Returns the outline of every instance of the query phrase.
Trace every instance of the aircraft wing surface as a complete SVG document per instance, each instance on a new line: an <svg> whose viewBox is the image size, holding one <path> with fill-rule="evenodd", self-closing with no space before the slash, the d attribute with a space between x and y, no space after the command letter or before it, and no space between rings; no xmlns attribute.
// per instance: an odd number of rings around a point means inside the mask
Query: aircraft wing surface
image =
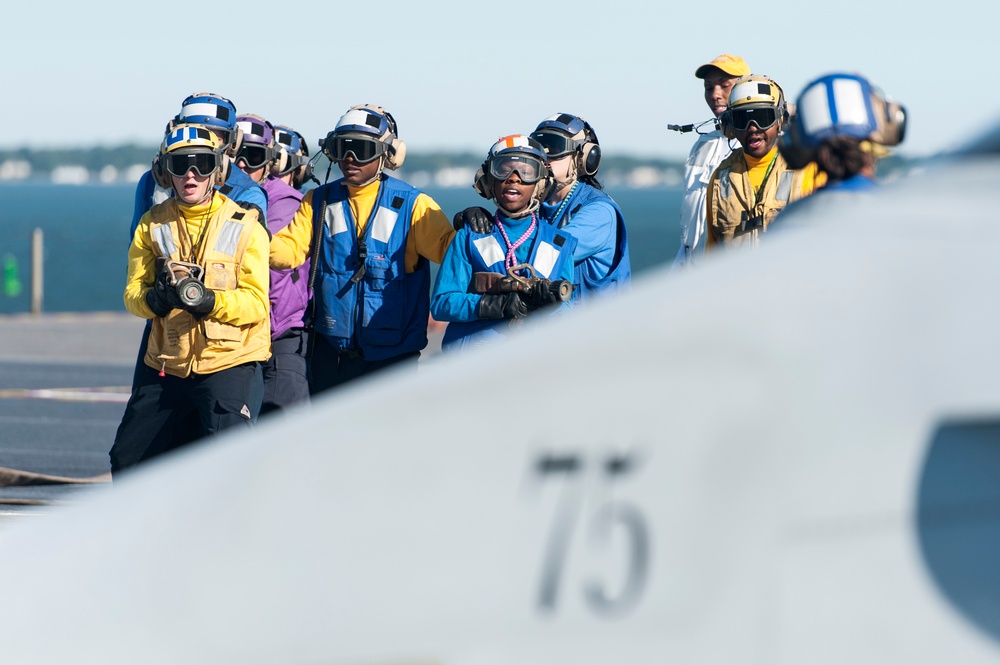
<svg viewBox="0 0 1000 665"><path fill-rule="evenodd" d="M0 652L4 663L463 664L732 663L995 663L1000 657L1000 488L1000 352L1000 309L1000 228L992 201L1000 164L985 160L962 163L885 187L869 201L813 213L773 234L758 251L709 258L699 270L646 277L625 296L524 327L504 345L425 363L416 374L387 374L316 402L309 415L266 421L251 434L233 434L140 469L104 494L0 532Z"/></svg>

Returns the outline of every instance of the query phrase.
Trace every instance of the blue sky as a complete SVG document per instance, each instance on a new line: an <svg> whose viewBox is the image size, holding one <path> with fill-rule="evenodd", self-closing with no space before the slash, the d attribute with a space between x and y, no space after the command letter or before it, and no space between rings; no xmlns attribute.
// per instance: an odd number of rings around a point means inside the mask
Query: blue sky
<svg viewBox="0 0 1000 665"><path fill-rule="evenodd" d="M231 98L240 112L252 112L302 131L313 147L352 103L377 103L394 114L410 150L465 149L484 153L499 135L531 131L542 118L559 111L582 115L595 127L605 152L679 158L687 153L693 137L666 131L666 124L697 121L710 117L694 69L723 51L746 57L753 71L774 77L792 99L809 79L834 70L861 72L909 109L909 126L901 154L925 156L963 143L1000 121L1000 95L988 76L996 59L992 26L1000 11L981 12L988 5L964 0L932 4L923 0L905 4L847 0L836 3L751 3L726 0L680 5L630 1L558 3L511 1L499 3L388 1L366 6L335 2L264 3L184 4L170 13L168 5L102 0L72 5L46 0L23 4L5 16L5 39L0 43L3 116L8 129L0 138L0 148L155 143L184 96L197 91L214 91Z"/></svg>

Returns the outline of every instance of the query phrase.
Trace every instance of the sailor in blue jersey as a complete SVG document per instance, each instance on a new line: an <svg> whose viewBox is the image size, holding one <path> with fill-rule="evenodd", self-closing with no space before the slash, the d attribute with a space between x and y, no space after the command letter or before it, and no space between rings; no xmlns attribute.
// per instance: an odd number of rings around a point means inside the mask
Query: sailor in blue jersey
<svg viewBox="0 0 1000 665"><path fill-rule="evenodd" d="M362 105L351 108L321 143L324 152L345 177L307 192L291 222L271 239L271 269L282 270L297 267L312 257L314 278L312 350L310 356L310 390L313 395L387 366L412 361L413 367L426 343L429 312L430 262L440 263L455 233L439 206L430 197L404 182L382 172L402 166L406 147L398 137L395 119L380 106Z"/></svg>
<svg viewBox="0 0 1000 665"><path fill-rule="evenodd" d="M877 160L889 153L889 147L899 144L905 135L906 114L904 108L888 98L865 78L857 74L833 73L818 78L807 84L796 101L796 111L790 121L788 130L779 141L779 150L787 162L792 165L815 161L826 177L826 184L812 196L790 205L780 219L783 225L787 223L785 215L795 212L793 220L804 211L841 203L844 199L866 194L876 188L875 173Z"/></svg>
<svg viewBox="0 0 1000 665"><path fill-rule="evenodd" d="M543 146L556 184L539 207L537 213L540 220L573 236L578 242L574 255L573 298L575 303L591 300L596 294L614 294L630 286L631 271L626 226L621 209L613 199L601 190L601 186L596 177L601 157L600 145L592 127L583 119L571 114L556 114L542 121L530 136ZM455 216L456 229L467 223L478 233L488 233L492 225L491 216L484 208L472 207Z"/></svg>
<svg viewBox="0 0 1000 665"><path fill-rule="evenodd" d="M555 312L570 305L561 302L551 284L558 280L572 280L575 238L540 219L536 211L553 183L544 150L537 141L521 134L504 137L493 145L475 180L474 187L481 196L494 199L499 206L489 230L482 234L467 225L459 229L438 273L430 310L436 320L448 323L442 345L445 352L492 342L506 334L510 324L542 308ZM519 272L523 275L543 278L527 292L485 293L474 286L473 273L494 273L508 276L513 267L530 264L535 274L522 267Z"/></svg>
<svg viewBox="0 0 1000 665"><path fill-rule="evenodd" d="M547 153L555 184L550 194L540 206L539 214L547 223L572 235L578 242L574 255L574 301L585 301L597 294L615 294L630 286L631 270L625 221L620 206L604 192L596 177L601 159L601 149L595 132L588 122L575 115L560 113L544 119L530 136L541 144Z"/></svg>
<svg viewBox="0 0 1000 665"><path fill-rule="evenodd" d="M231 101L213 93L196 93L187 97L182 103L181 110L166 127L168 135L173 126L181 123L202 125L215 132L227 146L227 155L234 159L242 144L241 136L236 125L237 112ZM158 155L154 160L152 168L141 176L135 191L134 209L129 236L131 242L140 219L153 205L163 202L173 195L168 176L160 164ZM215 188L222 194L246 208L256 208L262 224L266 223L267 199L263 189L240 169L234 167L230 160L226 166L228 173L224 184Z"/></svg>

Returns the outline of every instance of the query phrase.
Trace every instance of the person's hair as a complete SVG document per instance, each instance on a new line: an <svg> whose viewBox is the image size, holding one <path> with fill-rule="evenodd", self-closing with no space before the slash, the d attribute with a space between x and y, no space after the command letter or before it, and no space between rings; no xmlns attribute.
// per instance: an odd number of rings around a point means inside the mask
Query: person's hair
<svg viewBox="0 0 1000 665"><path fill-rule="evenodd" d="M586 184L591 186L599 190L603 190L603 185L597 180L596 175L592 175L588 176L584 175L578 175L578 179Z"/></svg>
<svg viewBox="0 0 1000 665"><path fill-rule="evenodd" d="M825 140L817 149L816 161L820 170L826 173L830 181L838 181L847 179L857 174L874 160L872 156L862 150L858 139L845 136L836 136Z"/></svg>

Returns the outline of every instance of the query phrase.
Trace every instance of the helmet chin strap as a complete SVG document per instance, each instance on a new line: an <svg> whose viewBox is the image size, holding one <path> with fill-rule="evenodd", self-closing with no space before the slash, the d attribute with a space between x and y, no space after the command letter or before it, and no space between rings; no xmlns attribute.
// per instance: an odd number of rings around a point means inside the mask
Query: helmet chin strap
<svg viewBox="0 0 1000 665"><path fill-rule="evenodd" d="M569 166L566 180L560 180L556 179L556 183L554 191L560 191L574 184L578 179L577 156L574 152L569 159Z"/></svg>
<svg viewBox="0 0 1000 665"><path fill-rule="evenodd" d="M534 196L532 196L531 203L524 209L515 213L509 212L500 205L501 214L508 219L521 219L534 213L539 208L539 200Z"/></svg>
<svg viewBox="0 0 1000 665"><path fill-rule="evenodd" d="M368 180L357 187L364 187L378 180L383 172L385 164L385 153L379 157L379 166L375 173L373 177Z"/></svg>

